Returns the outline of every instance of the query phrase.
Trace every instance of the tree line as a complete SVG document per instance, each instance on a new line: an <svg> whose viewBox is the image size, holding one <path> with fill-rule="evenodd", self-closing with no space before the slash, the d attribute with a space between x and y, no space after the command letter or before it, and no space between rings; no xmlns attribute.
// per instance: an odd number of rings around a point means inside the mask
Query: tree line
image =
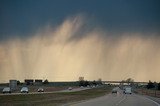
<svg viewBox="0 0 160 106"><path fill-rule="evenodd" d="M149 80L149 81L146 87L148 88L146 89L153 89L160 90L160 81L159 83L155 82L153 82Z"/></svg>
<svg viewBox="0 0 160 106"><path fill-rule="evenodd" d="M84 80L84 77L79 77L79 86L87 87L88 86L93 86L102 85L102 81L100 77L96 82L96 80L90 81Z"/></svg>

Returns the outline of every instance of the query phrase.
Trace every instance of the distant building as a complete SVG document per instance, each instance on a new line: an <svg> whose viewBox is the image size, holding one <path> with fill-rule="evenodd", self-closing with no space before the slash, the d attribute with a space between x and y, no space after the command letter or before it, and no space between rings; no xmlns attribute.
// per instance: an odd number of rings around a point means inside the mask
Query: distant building
<svg viewBox="0 0 160 106"><path fill-rule="evenodd" d="M16 90L17 88L17 80L9 80L9 86L11 89L12 90Z"/></svg>
<svg viewBox="0 0 160 106"><path fill-rule="evenodd" d="M43 80L39 79L35 79L35 83L33 84L38 85L42 84Z"/></svg>
<svg viewBox="0 0 160 106"><path fill-rule="evenodd" d="M34 81L33 79L25 79L24 81L26 85L33 85Z"/></svg>

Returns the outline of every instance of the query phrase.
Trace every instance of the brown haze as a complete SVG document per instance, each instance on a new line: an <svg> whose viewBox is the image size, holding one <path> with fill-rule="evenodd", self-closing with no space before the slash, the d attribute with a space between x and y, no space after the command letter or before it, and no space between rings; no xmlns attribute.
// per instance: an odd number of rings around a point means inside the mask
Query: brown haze
<svg viewBox="0 0 160 106"><path fill-rule="evenodd" d="M122 80L130 77L138 81L146 81L150 80L159 81L160 79L160 39L154 35L146 37L142 34L138 33L125 33L120 36L112 36L107 34L107 31L99 28L95 28L92 30L87 30L82 34L83 30L84 20L79 16L73 18L69 18L63 22L63 24L55 28L47 27L33 35L33 36L26 39L14 38L0 43L0 82L4 82L10 79L17 79L22 80L28 78L49 79L49 81L65 81L78 80L78 76L84 76L86 80L91 80L101 78L104 80Z"/></svg>

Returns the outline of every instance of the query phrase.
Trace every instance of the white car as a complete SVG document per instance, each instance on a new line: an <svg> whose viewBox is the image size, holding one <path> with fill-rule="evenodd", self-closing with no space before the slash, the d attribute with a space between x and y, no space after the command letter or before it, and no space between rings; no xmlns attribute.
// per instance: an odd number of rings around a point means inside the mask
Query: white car
<svg viewBox="0 0 160 106"><path fill-rule="evenodd" d="M23 87L22 86L21 93L28 93L29 91L27 87Z"/></svg>
<svg viewBox="0 0 160 106"><path fill-rule="evenodd" d="M2 91L2 93L11 93L11 91L10 87L5 87Z"/></svg>
<svg viewBox="0 0 160 106"><path fill-rule="evenodd" d="M70 87L69 86L68 90L72 90L74 88Z"/></svg>
<svg viewBox="0 0 160 106"><path fill-rule="evenodd" d="M125 94L132 94L131 87L126 87L124 91Z"/></svg>
<svg viewBox="0 0 160 106"><path fill-rule="evenodd" d="M117 94L117 89L113 89L112 92L112 94L115 93Z"/></svg>
<svg viewBox="0 0 160 106"><path fill-rule="evenodd" d="M95 88L97 86L93 85L92 88Z"/></svg>
<svg viewBox="0 0 160 106"><path fill-rule="evenodd" d="M82 89L85 87L81 86L79 87Z"/></svg>
<svg viewBox="0 0 160 106"><path fill-rule="evenodd" d="M38 88L38 90L36 91L40 92L44 92L44 89L42 88Z"/></svg>
<svg viewBox="0 0 160 106"><path fill-rule="evenodd" d="M90 88L89 84L88 86L87 84L87 88Z"/></svg>

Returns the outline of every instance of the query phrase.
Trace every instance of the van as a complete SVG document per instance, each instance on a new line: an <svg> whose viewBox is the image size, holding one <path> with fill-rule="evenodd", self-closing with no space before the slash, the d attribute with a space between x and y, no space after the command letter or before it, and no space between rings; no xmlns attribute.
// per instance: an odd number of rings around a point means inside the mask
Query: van
<svg viewBox="0 0 160 106"><path fill-rule="evenodd" d="M131 87L127 87L124 89L124 93L127 94L132 94Z"/></svg>

